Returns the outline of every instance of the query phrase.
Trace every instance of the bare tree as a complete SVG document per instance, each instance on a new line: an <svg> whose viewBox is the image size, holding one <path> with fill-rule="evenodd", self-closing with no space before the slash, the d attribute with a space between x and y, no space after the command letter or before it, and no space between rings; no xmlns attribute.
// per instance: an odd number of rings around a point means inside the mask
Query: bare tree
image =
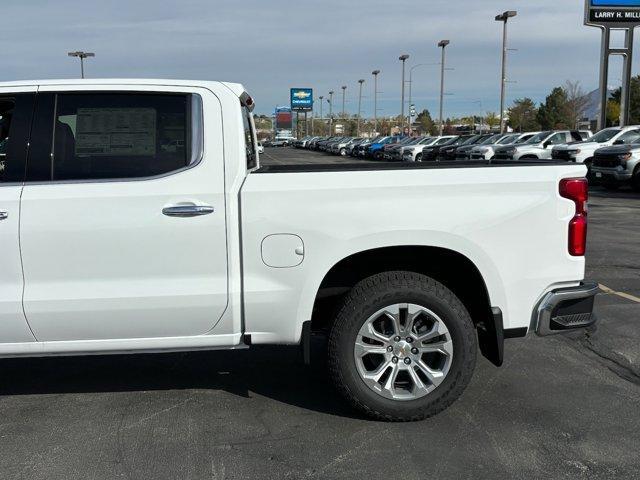
<svg viewBox="0 0 640 480"><path fill-rule="evenodd" d="M580 120L583 118L585 111L589 105L589 97L584 91L579 81L574 82L567 80L563 88L567 97L567 109L573 124L572 127L578 129Z"/></svg>

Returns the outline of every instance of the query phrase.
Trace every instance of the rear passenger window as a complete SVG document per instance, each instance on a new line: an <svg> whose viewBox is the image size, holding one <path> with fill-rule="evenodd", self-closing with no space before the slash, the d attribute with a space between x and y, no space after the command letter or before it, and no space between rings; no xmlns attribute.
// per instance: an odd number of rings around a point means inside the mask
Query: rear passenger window
<svg viewBox="0 0 640 480"><path fill-rule="evenodd" d="M180 170L198 161L202 152L201 104L199 96L187 94L74 93L56 95L53 134L50 140L52 162L50 180L81 180L137 178L154 176Z"/></svg>
<svg viewBox="0 0 640 480"><path fill-rule="evenodd" d="M27 143L33 108L34 94L17 94L13 96L0 96L0 184L12 182L23 182L25 173L25 164L27 149Z"/></svg>

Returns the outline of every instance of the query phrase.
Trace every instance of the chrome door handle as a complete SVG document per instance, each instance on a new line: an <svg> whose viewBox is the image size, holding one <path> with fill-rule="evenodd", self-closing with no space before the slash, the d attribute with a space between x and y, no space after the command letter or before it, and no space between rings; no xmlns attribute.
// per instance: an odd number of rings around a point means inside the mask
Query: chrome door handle
<svg viewBox="0 0 640 480"><path fill-rule="evenodd" d="M0 220L4 220L8 218L8 212L4 211L0 211Z"/></svg>
<svg viewBox="0 0 640 480"><path fill-rule="evenodd" d="M175 205L163 208L162 213L167 216L174 217L192 217L206 215L210 214L214 212L214 207L206 205L184 204L186 205Z"/></svg>

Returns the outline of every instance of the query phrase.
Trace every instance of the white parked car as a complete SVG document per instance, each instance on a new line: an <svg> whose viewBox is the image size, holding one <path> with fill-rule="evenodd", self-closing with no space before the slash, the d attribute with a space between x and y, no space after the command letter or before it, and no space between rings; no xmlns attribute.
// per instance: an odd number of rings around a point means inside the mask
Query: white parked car
<svg viewBox="0 0 640 480"><path fill-rule="evenodd" d="M484 144L475 146L470 149L470 158L474 160L489 160L493 158L495 154L495 148L498 147L508 145L513 145L526 142L527 141L534 136L541 132L526 132L528 133L514 134L508 134L504 136L496 142L492 144Z"/></svg>
<svg viewBox="0 0 640 480"><path fill-rule="evenodd" d="M259 344L300 344L308 359L311 333L327 333L329 375L350 404L376 418L386 420L420 420L446 408L461 395L473 375L478 350L496 365L503 363L503 340L533 332L544 335L591 325L595 285L584 281L587 189L584 165L566 163L464 166L449 163L294 165L259 167L252 113L254 102L240 84L167 80L90 80L0 83L0 118L10 118L2 131L9 143L0 179L0 357L250 348ZM157 146L168 130L188 140L183 150L168 153Z"/></svg>
<svg viewBox="0 0 640 480"><path fill-rule="evenodd" d="M636 126L616 127L606 128L600 131L587 140L555 146L552 150L552 158L558 160L572 161L578 163L584 163L589 169L593 162L595 151L601 148L616 145L628 145L636 141L640 136L640 126Z"/></svg>
<svg viewBox="0 0 640 480"><path fill-rule="evenodd" d="M264 147L262 143L261 142L257 142L257 150L258 154L260 154L264 153Z"/></svg>
<svg viewBox="0 0 640 480"><path fill-rule="evenodd" d="M583 140L582 132L576 131L563 130L559 131L545 131L535 135L525 142L517 144L497 147L494 148L494 159L500 159L519 160L552 159L552 150L554 146Z"/></svg>
<svg viewBox="0 0 640 480"><path fill-rule="evenodd" d="M448 136L434 137L427 137L418 143L413 145L402 147L402 158L403 162L422 162L422 150L426 147L437 145L442 145L446 143L450 140L457 137L453 135Z"/></svg>

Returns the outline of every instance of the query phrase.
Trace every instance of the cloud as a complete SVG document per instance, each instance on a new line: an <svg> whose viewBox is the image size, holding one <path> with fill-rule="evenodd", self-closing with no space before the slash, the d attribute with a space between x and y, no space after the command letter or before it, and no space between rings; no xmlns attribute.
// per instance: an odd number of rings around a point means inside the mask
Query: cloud
<svg viewBox="0 0 640 480"><path fill-rule="evenodd" d="M519 15L509 23L510 45L518 50L509 54L509 78L517 83L509 84L509 99L528 95L539 101L553 87L568 79L581 80L586 89L597 87L599 31L582 26L583 0L472 0L382 1L302 0L298 2L279 0L234 2L217 0L148 1L4 0L0 79L5 80L32 78L68 78L78 75L77 62L65 55L67 51L81 49L96 52L96 58L87 61L87 74L94 77L155 77L217 79L242 82L256 98L259 112L269 112L277 104L287 104L290 86L310 86L320 95L347 85L347 108L353 112L357 105L357 79L365 78L363 109L367 115L372 113L371 70L380 69L380 104L384 114L398 114L400 99L400 53L410 53L409 64L439 62L438 39L451 39L447 52L447 85L446 110L449 116L477 110L481 99L484 111L498 109L501 27L492 17L506 9L518 9ZM413 97L418 108L436 111L440 76L436 65L414 70ZM613 69L612 82L620 75Z"/></svg>

